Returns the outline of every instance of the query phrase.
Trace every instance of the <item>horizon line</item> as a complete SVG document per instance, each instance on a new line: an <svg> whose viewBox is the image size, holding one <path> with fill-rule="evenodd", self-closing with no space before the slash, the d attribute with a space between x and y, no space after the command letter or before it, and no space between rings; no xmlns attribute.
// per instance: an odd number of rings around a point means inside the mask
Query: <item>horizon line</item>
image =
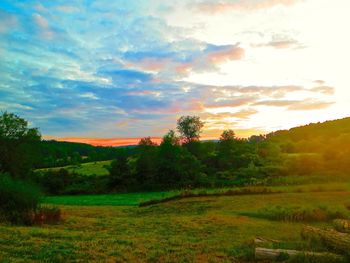
<svg viewBox="0 0 350 263"><path fill-rule="evenodd" d="M117 138L104 138L82 137L68 137L60 138L52 136L43 136L44 141L45 140L53 140L61 142L65 142L82 143L89 144L95 146L113 147L126 146L130 146L137 145L141 139L146 137L129 137L123 138L125 137ZM154 143L160 144L163 138L164 137L150 136L149 136ZM199 140L214 140L219 138L213 137L204 137Z"/></svg>

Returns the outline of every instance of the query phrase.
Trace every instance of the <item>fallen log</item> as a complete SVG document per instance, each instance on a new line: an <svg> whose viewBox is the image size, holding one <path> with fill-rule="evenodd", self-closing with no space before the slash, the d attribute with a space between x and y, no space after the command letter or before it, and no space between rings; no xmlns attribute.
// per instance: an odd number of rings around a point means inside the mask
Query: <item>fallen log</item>
<svg viewBox="0 0 350 263"><path fill-rule="evenodd" d="M335 229L340 232L346 233L350 233L350 220L340 219L335 219L333 222Z"/></svg>
<svg viewBox="0 0 350 263"><path fill-rule="evenodd" d="M347 255L350 255L350 234L338 232L338 231L331 229L321 229L309 226L305 227L304 227L301 234L304 239L316 241L321 241L325 245L333 250L341 252Z"/></svg>
<svg viewBox="0 0 350 263"><path fill-rule="evenodd" d="M255 244L268 243L280 243L280 241L278 240L268 238L262 237L257 236L256 238L255 236L254 242Z"/></svg>
<svg viewBox="0 0 350 263"><path fill-rule="evenodd" d="M260 260L271 260L281 259L283 256L286 260L290 257L301 256L319 258L324 258L331 259L337 261L337 260L341 261L343 258L342 256L331 253L325 252L319 252L301 251L297 250L277 249L271 249L259 247L255 247L255 259Z"/></svg>

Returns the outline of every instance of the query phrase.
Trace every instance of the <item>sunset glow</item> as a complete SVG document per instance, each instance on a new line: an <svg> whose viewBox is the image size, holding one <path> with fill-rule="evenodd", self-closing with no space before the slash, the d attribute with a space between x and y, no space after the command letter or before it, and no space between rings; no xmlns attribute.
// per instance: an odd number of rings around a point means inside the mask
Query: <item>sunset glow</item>
<svg viewBox="0 0 350 263"><path fill-rule="evenodd" d="M29 120L31 126L40 128L44 138L73 141L105 146L136 144L140 137L151 136L157 141L170 129L176 128L176 120L183 115L198 115L205 123L203 139L218 138L223 129L233 129L237 135L243 137L315 122L341 118L349 115L350 87L349 71L350 65L350 37L348 33L350 2L343 0L265 0L127 1L76 1L72 0L46 1L17 1L3 0L0 4L0 110L13 112Z"/></svg>

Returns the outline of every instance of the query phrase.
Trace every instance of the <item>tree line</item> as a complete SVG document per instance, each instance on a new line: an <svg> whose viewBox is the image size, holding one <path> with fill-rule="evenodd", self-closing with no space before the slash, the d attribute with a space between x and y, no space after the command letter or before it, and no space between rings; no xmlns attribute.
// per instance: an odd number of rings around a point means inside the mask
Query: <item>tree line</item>
<svg viewBox="0 0 350 263"><path fill-rule="evenodd" d="M134 147L96 147L84 144L49 141L42 141L38 129L28 127L27 122L18 116L10 113L4 112L0 118L0 173L7 173L14 178L33 181L49 194L78 194L101 193L121 191L137 191L160 190L201 187L216 187L238 185L264 184L270 177L282 177L286 175L307 175L315 173L345 173L349 172L350 118L332 122L304 126L285 131L279 131L265 135L252 136L246 139L236 137L234 130L224 130L217 141L199 141L204 124L198 116L182 116L177 121L177 129L167 132L159 145L153 142L150 137L145 137L140 140L138 145ZM79 164L88 161L98 161L100 160L114 160L108 168L110 174L106 176L86 176L70 172L65 169L33 172L34 167L55 167L67 164Z"/></svg>

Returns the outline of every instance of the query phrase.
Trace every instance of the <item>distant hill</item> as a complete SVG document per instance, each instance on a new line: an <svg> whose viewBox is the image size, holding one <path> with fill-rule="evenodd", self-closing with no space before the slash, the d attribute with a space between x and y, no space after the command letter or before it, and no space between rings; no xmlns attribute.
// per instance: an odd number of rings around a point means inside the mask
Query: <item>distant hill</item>
<svg viewBox="0 0 350 263"><path fill-rule="evenodd" d="M341 119L329 121L321 123L315 123L299 127L293 128L289 130L276 131L267 135L267 140L271 145L278 146L281 153L284 154L285 161L290 170L301 173L306 174L314 172L334 172L348 174L350 170L350 117Z"/></svg>
<svg viewBox="0 0 350 263"><path fill-rule="evenodd" d="M296 142L301 140L305 140L314 139L315 137L320 138L325 138L329 139L330 138L337 137L350 134L350 117L341 119L328 121L321 123L313 123L303 126L292 128L288 130L282 130L270 133L267 137L274 140L290 140Z"/></svg>
<svg viewBox="0 0 350 263"><path fill-rule="evenodd" d="M125 151L133 151L133 147L112 147L94 146L89 144L72 142L66 142L51 140L44 140L40 142L38 149L37 158L35 167L38 168L57 167L81 163L83 162L100 161L110 160L115 158L120 152Z"/></svg>

